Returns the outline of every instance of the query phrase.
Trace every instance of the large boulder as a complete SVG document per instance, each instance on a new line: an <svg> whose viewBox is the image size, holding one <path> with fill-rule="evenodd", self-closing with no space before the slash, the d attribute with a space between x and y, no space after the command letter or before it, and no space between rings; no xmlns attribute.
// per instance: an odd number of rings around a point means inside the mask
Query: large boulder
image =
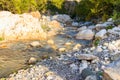
<svg viewBox="0 0 120 80"><path fill-rule="evenodd" d="M104 28L110 26L114 25L113 24L113 22L111 21L106 21L108 22L100 23L95 25L96 28Z"/></svg>
<svg viewBox="0 0 120 80"><path fill-rule="evenodd" d="M71 20L70 16L65 14L57 14L59 15L54 15L52 18L52 20L56 20L60 22L64 23Z"/></svg>
<svg viewBox="0 0 120 80"><path fill-rule="evenodd" d="M100 31L96 33L95 37L102 38L102 40L107 32L105 29L104 29L100 30Z"/></svg>
<svg viewBox="0 0 120 80"><path fill-rule="evenodd" d="M114 27L113 29L109 29L108 32L109 33L117 35L120 35L120 27Z"/></svg>
<svg viewBox="0 0 120 80"><path fill-rule="evenodd" d="M86 29L86 30L79 31L76 35L76 39L82 39L89 40L93 39L94 35L94 32L90 29Z"/></svg>
<svg viewBox="0 0 120 80"><path fill-rule="evenodd" d="M120 68L120 59L117 60L111 63L106 67L103 69L104 73L103 73L105 80L120 80L120 70L119 72Z"/></svg>
<svg viewBox="0 0 120 80"><path fill-rule="evenodd" d="M35 18L30 14L25 14L27 13L19 15L17 14L13 14L9 12L7 12L3 11L5 12L0 12L0 14L3 16L0 16L0 37L4 38L5 40L9 40L24 39L46 39L46 34L41 27L41 25L39 21L39 19Z"/></svg>
<svg viewBox="0 0 120 80"><path fill-rule="evenodd" d="M13 15L12 14L11 12L7 11L0 11L0 17L9 16Z"/></svg>
<svg viewBox="0 0 120 80"><path fill-rule="evenodd" d="M61 30L62 28L61 24L57 21L55 20L49 22L48 27L50 27L50 29L57 31Z"/></svg>
<svg viewBox="0 0 120 80"><path fill-rule="evenodd" d="M41 17L41 15L39 11L35 11L30 13L33 17L40 19Z"/></svg>

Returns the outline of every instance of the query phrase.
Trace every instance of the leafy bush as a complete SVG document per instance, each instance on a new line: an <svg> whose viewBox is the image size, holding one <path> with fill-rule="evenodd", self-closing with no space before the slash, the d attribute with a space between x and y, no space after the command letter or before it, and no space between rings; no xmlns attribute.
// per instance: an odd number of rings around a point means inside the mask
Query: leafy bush
<svg viewBox="0 0 120 80"><path fill-rule="evenodd" d="M64 0L50 0L52 1L48 0L47 4L48 2L47 9L51 11L51 14L55 14L56 12L60 13L64 13L64 9L63 6Z"/></svg>
<svg viewBox="0 0 120 80"><path fill-rule="evenodd" d="M76 15L80 17L81 19L85 19L87 16L88 18L88 16L90 13L90 5L91 7L90 2L89 0L81 0L76 6L75 11ZM88 4L89 4L89 5L88 6Z"/></svg>
<svg viewBox="0 0 120 80"><path fill-rule="evenodd" d="M47 10L47 0L36 0L37 4L37 10L38 10L43 13L45 13Z"/></svg>
<svg viewBox="0 0 120 80"><path fill-rule="evenodd" d="M19 13L28 12L36 10L37 5L35 0L1 0L0 3L1 10L6 10L10 11L14 13Z"/></svg>

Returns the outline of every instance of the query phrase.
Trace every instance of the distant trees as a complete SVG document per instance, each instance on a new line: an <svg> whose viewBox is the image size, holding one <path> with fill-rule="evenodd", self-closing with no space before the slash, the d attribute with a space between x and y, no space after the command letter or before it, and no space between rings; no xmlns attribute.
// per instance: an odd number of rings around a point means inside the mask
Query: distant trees
<svg viewBox="0 0 120 80"><path fill-rule="evenodd" d="M29 12L33 11L38 10L43 13L48 12L46 11L50 11L52 13L50 14L55 14L56 12L60 13L64 13L69 14L72 16L77 16L81 18L81 19L88 20L92 18L100 18L104 21L105 20L109 17L114 17L112 18L116 19L120 18L120 0L82 0L79 2L76 1L72 2L71 2L67 0L0 0L0 10L8 10L14 13L20 13Z"/></svg>
<svg viewBox="0 0 120 80"><path fill-rule="evenodd" d="M27 12L31 11L36 10L37 5L35 0L0 0L0 6L1 10L6 10L10 11L14 13L20 13Z"/></svg>
<svg viewBox="0 0 120 80"><path fill-rule="evenodd" d="M75 9L77 15L84 18L86 20L88 20L92 18L102 18L103 22L104 21L109 17L113 17L114 19L119 18L120 18L120 0L81 0L76 7L76 11Z"/></svg>

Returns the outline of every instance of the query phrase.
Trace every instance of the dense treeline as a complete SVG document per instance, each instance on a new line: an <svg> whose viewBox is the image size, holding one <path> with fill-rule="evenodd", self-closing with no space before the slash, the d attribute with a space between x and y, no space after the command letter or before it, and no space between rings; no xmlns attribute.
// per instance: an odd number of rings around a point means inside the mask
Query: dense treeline
<svg viewBox="0 0 120 80"><path fill-rule="evenodd" d="M77 16L81 18L81 19L88 20L92 18L100 18L104 21L105 20L109 17L114 17L112 18L116 19L120 18L120 0L80 0L79 2L75 1L63 0L0 0L0 10L7 10L12 12L15 13L31 12L32 11L38 10L43 13L55 14L56 13L64 13L69 14L73 17Z"/></svg>

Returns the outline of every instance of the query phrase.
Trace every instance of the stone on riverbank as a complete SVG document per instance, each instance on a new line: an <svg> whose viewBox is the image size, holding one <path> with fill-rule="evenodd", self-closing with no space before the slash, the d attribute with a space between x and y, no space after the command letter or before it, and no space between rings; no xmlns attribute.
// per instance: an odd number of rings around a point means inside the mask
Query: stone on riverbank
<svg viewBox="0 0 120 80"><path fill-rule="evenodd" d="M55 15L51 18L54 20L56 20L60 22L64 23L71 20L70 16L65 14L61 15L63 14L57 14L59 15Z"/></svg>
<svg viewBox="0 0 120 80"><path fill-rule="evenodd" d="M5 12L0 12L0 14L3 16L0 16L0 37L4 38L6 40L26 39L46 39L46 34L41 27L41 24L40 24L38 19L33 17L33 16L27 13L22 14L20 15L16 14L12 14L12 13L5 11L7 12L3 11Z"/></svg>
<svg viewBox="0 0 120 80"><path fill-rule="evenodd" d="M102 70L104 70L104 76L105 80L120 80L120 70L119 72L120 68L120 59L117 60L111 63L106 67Z"/></svg>
<svg viewBox="0 0 120 80"><path fill-rule="evenodd" d="M94 35L94 32L92 30L88 29L80 31L76 34L76 39L82 39L89 40L93 39Z"/></svg>
<svg viewBox="0 0 120 80"><path fill-rule="evenodd" d="M101 30L100 31L96 33L95 37L98 38L102 38L102 40L107 32L105 29L103 29Z"/></svg>

